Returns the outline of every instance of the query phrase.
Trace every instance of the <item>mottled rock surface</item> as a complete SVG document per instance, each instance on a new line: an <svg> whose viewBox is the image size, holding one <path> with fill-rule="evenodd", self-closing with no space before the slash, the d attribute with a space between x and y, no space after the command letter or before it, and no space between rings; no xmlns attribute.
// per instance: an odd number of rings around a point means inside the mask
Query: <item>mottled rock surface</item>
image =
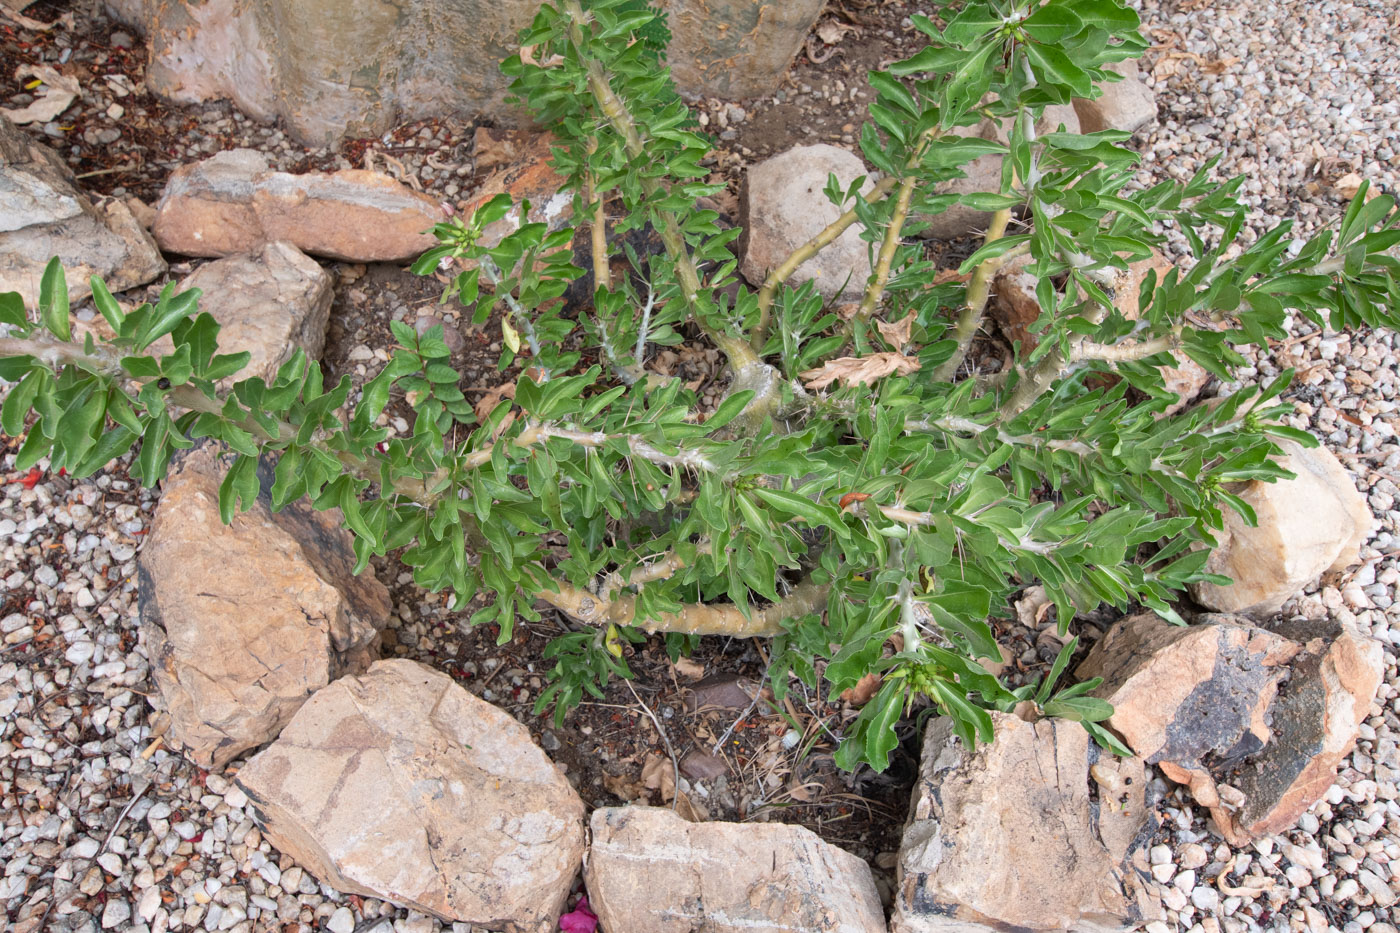
<svg viewBox="0 0 1400 933"><path fill-rule="evenodd" d="M265 155L249 149L223 151L201 162L181 166L171 176L157 206L154 236L163 249L183 255L217 257L256 252L267 242L285 240L308 254L354 262L401 261L413 258L437 242L428 231L446 216L440 204L381 173L357 170L295 175L271 171Z"/></svg>
<svg viewBox="0 0 1400 933"><path fill-rule="evenodd" d="M1359 546L1370 536L1374 521L1369 506L1336 456L1325 448L1307 448L1288 440L1275 440L1284 453L1280 463L1297 478L1270 483L1254 480L1236 493L1254 509L1259 523L1251 528L1235 510L1225 510L1225 526L1205 570L1230 577L1234 585L1192 584L1191 593L1203 606L1220 611L1266 615L1279 609L1284 602L1328 570L1341 571L1357 561Z"/></svg>
<svg viewBox="0 0 1400 933"><path fill-rule="evenodd" d="M79 190L70 170L51 149L36 142L0 116L0 292L17 291L29 307L37 305L41 276L48 261L56 255L63 262L70 300L76 303L90 294L89 280L94 274L102 279L116 293L149 282L165 271L166 265L151 239L122 200L106 198L90 199Z"/></svg>
<svg viewBox="0 0 1400 933"><path fill-rule="evenodd" d="M308 700L274 743L248 762L237 776L269 841L322 881L343 892L376 897L444 918L511 933L545 933L554 930L584 853L584 805L565 778L516 720L455 684L447 675L410 660L376 662L365 674L337 680Z"/></svg>
<svg viewBox="0 0 1400 933"><path fill-rule="evenodd" d="M1350 753L1385 673L1382 645L1370 636L1336 628L1305 623L1283 629L1305 643L1303 654L1294 662L1291 677L1270 710L1275 739L1244 771L1238 784L1247 799L1236 820L1241 831L1255 837L1282 832L1294 826L1300 816L1332 787L1339 763Z"/></svg>
<svg viewBox="0 0 1400 933"><path fill-rule="evenodd" d="M870 174L860 159L850 152L827 144L795 147L748 168L741 200L741 222L745 230L740 247L742 275L756 287L796 249L806 243L839 217L842 211L823 195L829 174L835 174L844 191L857 177ZM828 299L848 301L859 297L872 270L859 224L853 224L828 246L799 267L787 281L794 287L812 280L817 291ZM874 182L868 180L860 190L868 193Z"/></svg>
<svg viewBox="0 0 1400 933"><path fill-rule="evenodd" d="M1207 616L1192 626L1174 626L1149 611L1119 621L1100 640L1075 672L1076 679L1105 678L1094 694L1114 705L1114 713L1106 724L1149 764L1158 764L1170 779L1190 786L1198 801L1209 808L1221 805L1217 789L1206 765L1207 760L1227 767L1261 750L1272 738L1267 714L1298 645L1279 635L1228 616Z"/></svg>
<svg viewBox="0 0 1400 933"><path fill-rule="evenodd" d="M923 759L899 856L899 872L891 930L895 933L936 931L1122 929L1158 918L1161 908L1145 894L1141 881L1147 867L1140 845L1151 833L1142 760L1117 760L1099 751L1079 724L1063 720L1026 721L994 711L995 740L970 751L958 742L946 717L931 721L925 736ZM1097 802L1091 795L1091 781L1097 782Z"/></svg>
<svg viewBox="0 0 1400 933"><path fill-rule="evenodd" d="M558 143L551 134L478 129L475 136L477 151L501 160L463 205L463 214L469 214L501 193L509 194L514 202L529 201L531 210L525 222L544 223L551 231L561 229L572 219L573 192L560 192L566 180L550 166L551 147ZM518 205L505 217L483 228L480 244L489 247L494 246L522 223Z"/></svg>
<svg viewBox="0 0 1400 933"><path fill-rule="evenodd" d="M632 933L774 933L797 930L815 933L878 933L885 929L884 915L869 866L856 856L825 842L804 827L780 824L690 823L668 808L631 807L595 809L591 821L592 842L585 874L590 902L605 930Z"/></svg>
<svg viewBox="0 0 1400 933"><path fill-rule="evenodd" d="M148 35L149 62L146 81L155 94L183 104L227 97L256 120L281 121L292 136L309 145L329 145L344 136L375 136L402 123L450 114L485 115L498 120L522 120L519 109L505 103L508 78L497 68L500 61L519 51L517 32L529 25L540 5L536 0L392 0L356 7L354 16L345 16L343 0L109 0L108 6ZM666 0L658 5L670 14L671 41L667 60L682 90L741 99L773 91L823 8L823 0Z"/></svg>
<svg viewBox="0 0 1400 933"><path fill-rule="evenodd" d="M259 465L263 491L254 507L224 526L218 510L218 487L226 468L213 444L204 443L174 464L138 565L142 631L161 701L172 719L167 740L203 768L217 769L240 753L273 739L310 695L343 674L364 670L378 653L378 633L391 609L387 590L369 573L354 576L351 541L336 511L317 512L304 500L275 513L270 511L271 461Z"/></svg>

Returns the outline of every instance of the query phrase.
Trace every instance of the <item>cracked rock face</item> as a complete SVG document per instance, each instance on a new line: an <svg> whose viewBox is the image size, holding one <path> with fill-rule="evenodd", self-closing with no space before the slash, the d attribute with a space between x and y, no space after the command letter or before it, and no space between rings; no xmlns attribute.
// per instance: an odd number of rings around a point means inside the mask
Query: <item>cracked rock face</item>
<svg viewBox="0 0 1400 933"><path fill-rule="evenodd" d="M111 199L90 200L78 190L67 166L47 147L32 140L5 118L0 116L0 292L18 291L27 306L36 306L42 273L51 256L61 258L71 301L78 302L90 295L89 279L96 274L114 291L119 292L149 282L165 271L166 266L150 237L140 226L125 203Z"/></svg>
<svg viewBox="0 0 1400 933"><path fill-rule="evenodd" d="M442 918L514 933L545 933L555 928L584 852L584 804L521 724L426 665L402 659L376 662L365 674L342 678L314 695L288 724L277 741L249 761L237 774L268 840L325 883L341 891L376 897Z"/></svg>
<svg viewBox="0 0 1400 933"><path fill-rule="evenodd" d="M1158 918L1161 907L1149 898L1142 883L1148 867L1142 843L1152 835L1143 761L1137 758L1119 760L1101 752L1078 723L1062 720L1027 721L994 711L995 740L970 751L958 742L946 717L931 721L925 736L923 759L900 852L891 933L1012 930L1120 930Z"/></svg>
<svg viewBox="0 0 1400 933"><path fill-rule="evenodd" d="M262 492L253 508L224 526L218 511L218 488L227 466L212 443L195 448L173 466L138 564L141 625L161 702L171 717L169 740L202 768L217 769L242 752L273 739L310 695L343 674L364 670L378 653L379 632L392 610L387 591L370 572L355 577L352 545L336 511L317 512L304 499L274 514L269 507L272 462L259 463Z"/></svg>
<svg viewBox="0 0 1400 933"><path fill-rule="evenodd" d="M201 162L179 167L171 176L158 204L154 230L156 241L167 251L193 256L218 257L258 251L265 243L284 239L308 254L354 262L401 261L413 258L437 242L429 230L446 216L440 204L381 173L359 170L294 175L270 170L265 156L251 149L223 151Z"/></svg>
<svg viewBox="0 0 1400 933"><path fill-rule="evenodd" d="M689 823L669 809L634 806L594 810L591 821L592 845L585 874L590 903L605 930L632 933L782 933L799 930L815 933L880 933L885 930L884 914L869 866L856 856L825 842L804 827L778 824Z"/></svg>

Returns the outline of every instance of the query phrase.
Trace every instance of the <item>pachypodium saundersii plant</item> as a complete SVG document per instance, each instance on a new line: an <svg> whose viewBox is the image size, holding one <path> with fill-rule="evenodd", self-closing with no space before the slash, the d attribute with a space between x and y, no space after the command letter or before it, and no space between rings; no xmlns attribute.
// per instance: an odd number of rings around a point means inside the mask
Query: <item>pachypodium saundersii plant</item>
<svg viewBox="0 0 1400 933"><path fill-rule="evenodd" d="M1100 723L1110 711L1080 683L1053 693L1073 649L1072 640L1041 687L1006 688L981 662L1000 657L990 623L1025 584L1041 583L1065 632L1077 611L1142 604L1177 622L1173 595L1197 579L1225 508L1250 513L1233 483L1283 476L1271 438L1313 439L1280 423L1290 374L1175 415L1160 373L1182 353L1225 381L1243 361L1239 348L1284 336L1292 315L1334 328L1400 324L1394 246L1400 239L1392 197L1358 194L1336 229L1299 242L1286 224L1251 240L1234 179L1132 184L1138 160L1121 133L1036 132L1044 108L1096 95L1110 65L1144 50L1137 16L1118 0L972 0L938 18L912 17L929 46L869 78L875 94L859 144L879 178L872 188L827 186L843 215L753 289L735 285L734 231L698 203L719 188L705 181L708 144L667 79L660 15L635 0L566 0L543 6L505 66L515 93L558 137L553 161L574 194L574 217L590 243L593 304L574 314L560 300L570 282L589 273L574 263L576 232L525 222L493 246L482 238L486 225L529 210L503 196L434 230L440 242L414 268L450 277L447 294L479 322L500 321L503 368L519 367L515 394L477 422L440 331L392 325L397 346L386 366L358 390L298 354L268 383L252 377L219 392L248 358L217 353L217 325L188 291L126 313L98 280L93 301L117 335L107 342L72 341L63 271L51 263L33 320L15 294L0 296L2 377L15 383L3 405L3 430L25 437L17 458L22 470L45 458L81 477L137 447L130 473L146 485L161 480L173 451L212 436L236 454L219 496L226 520L258 495L255 458L275 454L274 508L308 495L318 508L340 507L361 566L395 550L425 588L453 591L472 624L494 622L509 640L515 620L557 609L573 629L550 645L554 682L540 701L562 714L614 675L629 676L622 643L661 631L677 652L702 635L771 637L771 684L780 695L795 678L838 694L874 673L882 685L846 730L838 762L885 767L903 714L930 706L952 717L966 742L991 735L989 711L1033 699L1046 713L1078 719L1104 744L1119 747ZM977 372L970 354L999 265L1023 255L1041 308L1037 345L994 376ZM854 312L840 315L810 289L785 282L802 262L859 221L874 268ZM983 241L951 282L939 276L911 234L955 202L987 212ZM720 405L703 411L695 393L647 367L655 348L688 339L722 351L731 379ZM1146 278L1134 317L1114 307L1114 275L1164 241L1176 229L1193 253L1181 270ZM1004 156L998 188L962 196L943 192L974 158ZM377 422L391 396L402 394L417 412L411 434L393 437ZM645 257L619 245L625 232L653 227L665 250ZM988 119L1002 124L1005 144L976 131ZM152 343L169 334L176 351L154 357Z"/></svg>

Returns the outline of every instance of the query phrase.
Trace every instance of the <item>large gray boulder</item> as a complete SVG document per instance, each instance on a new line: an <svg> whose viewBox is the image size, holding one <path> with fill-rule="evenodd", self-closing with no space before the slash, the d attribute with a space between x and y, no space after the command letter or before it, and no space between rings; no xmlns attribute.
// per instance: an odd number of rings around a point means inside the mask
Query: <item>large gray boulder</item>
<svg viewBox="0 0 1400 933"><path fill-rule="evenodd" d="M280 119L292 135L311 145L326 145L346 135L374 136L402 122L455 113L519 120L521 114L504 103L508 79L498 70L501 60L519 51L516 34L532 21L540 0L387 0L353 5L353 15L342 0L108 0L108 6L122 19L146 32L150 55L146 84L159 95L183 104L227 97L246 113L265 122ZM668 59L680 88L695 93L739 98L762 94L774 89L824 6L824 0L665 0L673 36Z"/></svg>
<svg viewBox="0 0 1400 933"><path fill-rule="evenodd" d="M43 270L52 257L58 256L64 267L70 298L74 303L90 295L89 278L94 275L101 277L112 291L118 292L149 282L165 271L166 266L154 244L124 202L114 199L90 199L77 189L72 173L54 152L0 116L0 292L18 291L28 306L36 304Z"/></svg>

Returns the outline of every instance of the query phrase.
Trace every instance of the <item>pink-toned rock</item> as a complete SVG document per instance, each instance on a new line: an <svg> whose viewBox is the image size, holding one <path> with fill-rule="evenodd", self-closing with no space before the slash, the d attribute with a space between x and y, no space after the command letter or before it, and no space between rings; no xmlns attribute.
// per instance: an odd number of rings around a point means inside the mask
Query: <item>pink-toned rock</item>
<svg viewBox="0 0 1400 933"><path fill-rule="evenodd" d="M271 462L259 465L264 496L226 527L219 516L218 487L226 469L215 445L206 443L175 462L138 563L141 626L161 703L172 719L167 741L203 768L218 768L242 752L273 739L312 693L343 674L364 670L378 653L379 631L392 610L386 589L369 572L355 577L352 544L337 511L318 512L303 500L273 514L266 498L271 482Z"/></svg>
<svg viewBox="0 0 1400 933"><path fill-rule="evenodd" d="M1237 825L1244 833L1256 837L1282 832L1294 826L1298 818L1328 791L1335 779L1338 765L1352 750L1362 722L1366 719L1384 673L1384 658L1381 644L1367 635L1336 629L1329 631L1303 623L1291 629L1286 625L1283 629L1306 643L1303 654L1294 662L1291 678L1271 708L1274 741L1246 767L1236 783L1247 799L1237 818Z"/></svg>
<svg viewBox="0 0 1400 933"><path fill-rule="evenodd" d="M899 855L899 869L891 933L929 933L1007 930L1122 930L1160 917L1160 908L1142 884L1148 865L1138 841L1150 833L1143 761L1136 758L1118 760L1098 750L1078 723L1043 718L1033 724L1011 715L993 712L995 739L970 751L955 738L948 718L931 721L925 737L923 758Z"/></svg>
<svg viewBox="0 0 1400 933"><path fill-rule="evenodd" d="M1236 493L1255 510L1258 522L1253 528L1235 510L1225 509L1225 526L1204 569L1232 578L1233 585L1192 584L1191 593L1200 604L1215 610L1262 615L1271 613L1327 570L1342 571L1358 560L1360 545L1369 537L1374 522L1367 500L1356 490L1354 481L1334 455L1324 447L1305 448L1289 440L1275 440L1284 453L1279 463L1297 477L1272 483L1256 481L1245 484Z"/></svg>
<svg viewBox="0 0 1400 933"><path fill-rule="evenodd" d="M408 260L437 243L428 231L446 215L439 203L380 173L358 170L294 175L270 170L265 156L252 150L230 150L174 171L157 206L154 234L163 249L184 255L218 257L258 251L267 241L286 240L309 254L355 262Z"/></svg>
<svg viewBox="0 0 1400 933"><path fill-rule="evenodd" d="M530 213L524 222L543 223L552 231L565 227L572 217L573 193L560 191L566 179L554 171L550 163L552 146L557 142L552 134L522 131L492 130L481 128L476 131L475 142L478 150L495 168L462 205L463 214L470 214L500 193L509 194L517 205L524 200L530 202ZM522 220L517 206L507 216L482 229L481 245L493 247L521 225Z"/></svg>
<svg viewBox="0 0 1400 933"><path fill-rule="evenodd" d="M375 897L443 918L510 933L544 933L554 930L584 853L584 805L567 781L516 720L455 684L449 676L416 662L401 659L376 662L365 674L340 679L309 699L275 742L240 769L237 783L247 793L266 838L323 882L343 892Z"/></svg>
<svg viewBox="0 0 1400 933"><path fill-rule="evenodd" d="M1093 99L1075 99L1074 106L1083 133L1092 133L1107 130L1134 132L1156 119L1157 106L1154 92L1140 79L1136 61L1127 61L1106 65L1105 69L1123 76L1121 81L1100 85L1101 95Z"/></svg>
<svg viewBox="0 0 1400 933"><path fill-rule="evenodd" d="M1077 680L1104 678L1093 694L1113 704L1114 712L1106 724L1149 764L1158 764L1170 779L1189 786L1200 804L1219 808L1221 799L1206 763L1229 765L1261 750L1271 738L1267 714L1299 646L1284 637L1230 616L1208 616L1191 626L1174 626L1149 611L1118 621L1096 645L1075 672Z"/></svg>
<svg viewBox="0 0 1400 933"><path fill-rule="evenodd" d="M632 806L594 810L591 822L592 843L585 872L590 905L600 918L603 930L631 933L828 933L880 933L885 930L884 915L869 865L855 856L823 841L804 827L783 824L689 823L669 809Z"/></svg>

